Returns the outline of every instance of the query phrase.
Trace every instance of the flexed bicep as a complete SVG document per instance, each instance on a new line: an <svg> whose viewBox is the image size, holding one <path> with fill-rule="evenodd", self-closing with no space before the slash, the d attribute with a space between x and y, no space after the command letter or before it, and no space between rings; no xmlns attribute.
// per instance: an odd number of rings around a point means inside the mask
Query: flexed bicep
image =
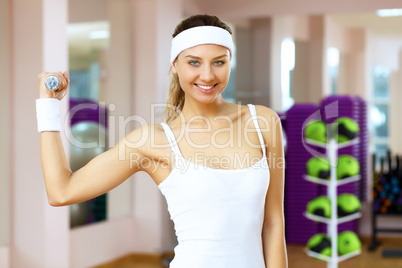
<svg viewBox="0 0 402 268"><path fill-rule="evenodd" d="M69 181L66 187L64 195L52 205L57 206L70 205L88 200L103 194L118 186L135 173L142 170L141 164L146 157L143 151L149 142L145 140L141 142L131 142L134 140L141 140L141 137L145 135L147 136L148 126L143 126L133 131L126 136L114 147L96 156L85 165L76 171L72 173Z"/></svg>

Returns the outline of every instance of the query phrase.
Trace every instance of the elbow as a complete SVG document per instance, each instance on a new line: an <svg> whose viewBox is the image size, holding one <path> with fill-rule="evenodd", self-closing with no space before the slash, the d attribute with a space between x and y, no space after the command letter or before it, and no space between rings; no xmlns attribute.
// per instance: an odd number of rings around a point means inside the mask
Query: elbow
<svg viewBox="0 0 402 268"><path fill-rule="evenodd" d="M59 183L57 184L47 184L45 183L47 197L49 205L55 207L65 206L69 205L69 194L68 185ZM56 179L48 179L48 181L56 181ZM45 181L46 183L46 178Z"/></svg>
<svg viewBox="0 0 402 268"><path fill-rule="evenodd" d="M53 207L57 207L64 206L62 203L57 201L53 199L48 199L48 201L49 205Z"/></svg>
<svg viewBox="0 0 402 268"><path fill-rule="evenodd" d="M48 202L50 206L54 207L58 207L65 206L69 205L69 204L66 199L61 197L62 196L49 195L48 193Z"/></svg>

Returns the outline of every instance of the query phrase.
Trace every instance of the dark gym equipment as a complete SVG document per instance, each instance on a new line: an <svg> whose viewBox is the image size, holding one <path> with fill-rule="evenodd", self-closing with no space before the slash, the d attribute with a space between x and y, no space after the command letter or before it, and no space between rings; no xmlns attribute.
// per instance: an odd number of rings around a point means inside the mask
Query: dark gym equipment
<svg viewBox="0 0 402 268"><path fill-rule="evenodd" d="M376 171L376 155L372 154L373 178L373 184L372 223L372 236L371 243L368 249L373 252L381 243L377 238L377 232L401 233L402 229L396 228L379 228L377 225L377 217L396 216L402 216L402 170L400 166L400 160L399 156L395 156L395 168L392 167L392 161L391 152L388 150L387 157L388 170L384 171L385 160L382 156L380 159L380 170ZM384 249L382 253L383 257L402 257L402 250Z"/></svg>

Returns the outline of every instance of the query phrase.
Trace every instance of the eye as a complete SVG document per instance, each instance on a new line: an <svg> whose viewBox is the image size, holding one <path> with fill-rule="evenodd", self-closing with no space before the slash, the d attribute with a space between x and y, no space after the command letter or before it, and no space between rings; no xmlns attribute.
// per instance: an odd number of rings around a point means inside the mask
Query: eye
<svg viewBox="0 0 402 268"><path fill-rule="evenodd" d="M226 62L222 61L217 61L213 64L218 66L221 65L222 65Z"/></svg>
<svg viewBox="0 0 402 268"><path fill-rule="evenodd" d="M199 62L197 61L189 61L189 64L193 66L198 66L199 64Z"/></svg>

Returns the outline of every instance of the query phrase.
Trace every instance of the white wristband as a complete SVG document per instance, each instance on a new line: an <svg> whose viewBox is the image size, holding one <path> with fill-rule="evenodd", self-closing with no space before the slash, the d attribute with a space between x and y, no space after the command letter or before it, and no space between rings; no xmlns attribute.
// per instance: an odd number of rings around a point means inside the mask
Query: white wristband
<svg viewBox="0 0 402 268"><path fill-rule="evenodd" d="M59 108L60 106L60 102L58 99L50 98L41 98L36 100L36 110L37 116L38 132L47 131L61 131L60 114Z"/></svg>

